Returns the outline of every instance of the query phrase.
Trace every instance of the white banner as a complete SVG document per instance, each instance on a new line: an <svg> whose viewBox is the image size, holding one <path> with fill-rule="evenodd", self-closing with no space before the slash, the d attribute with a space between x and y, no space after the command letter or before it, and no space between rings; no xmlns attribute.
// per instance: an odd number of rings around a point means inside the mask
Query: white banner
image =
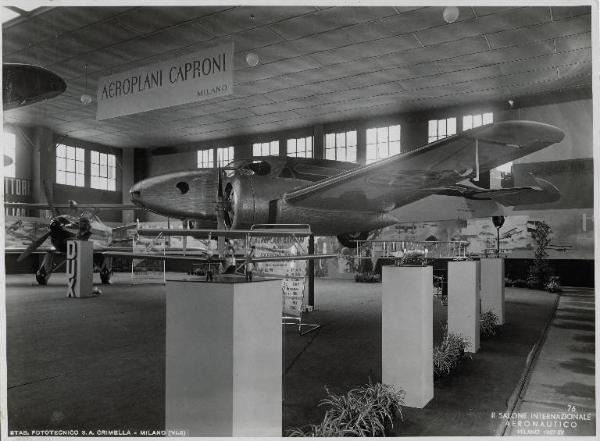
<svg viewBox="0 0 600 441"><path fill-rule="evenodd" d="M97 120L105 119L195 102L232 94L233 84L233 57L234 53L233 42L232 42L168 60L100 78L97 93Z"/></svg>

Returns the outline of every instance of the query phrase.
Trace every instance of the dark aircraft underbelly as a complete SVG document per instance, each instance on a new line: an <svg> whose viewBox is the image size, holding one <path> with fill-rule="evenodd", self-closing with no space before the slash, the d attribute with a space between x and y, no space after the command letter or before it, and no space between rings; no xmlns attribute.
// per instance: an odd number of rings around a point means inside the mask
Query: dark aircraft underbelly
<svg viewBox="0 0 600 441"><path fill-rule="evenodd" d="M275 222L269 223L296 224L309 224L314 233L320 235L338 235L344 233L352 233L356 232L369 231L397 223L397 219L386 213L351 211L340 211L300 208L278 200Z"/></svg>

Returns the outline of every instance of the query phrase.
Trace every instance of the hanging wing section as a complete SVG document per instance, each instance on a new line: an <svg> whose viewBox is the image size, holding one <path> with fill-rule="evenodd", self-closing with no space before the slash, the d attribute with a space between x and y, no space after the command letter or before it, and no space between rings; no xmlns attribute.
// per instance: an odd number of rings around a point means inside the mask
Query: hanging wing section
<svg viewBox="0 0 600 441"><path fill-rule="evenodd" d="M530 175L532 182L532 186L513 187L509 188L489 189L478 187L471 184L461 184L430 190L435 190L435 194L442 195L462 197L473 200L491 200L505 206L514 206L538 203L549 203L554 202L560 199L560 191L553 184L546 180Z"/></svg>
<svg viewBox="0 0 600 441"><path fill-rule="evenodd" d="M504 121L476 128L429 144L420 148L391 157L326 179L285 194L283 198L285 202L300 207L336 211L387 212L438 192L443 188L452 186L506 163L525 156L563 140L564 134L559 128L543 123L528 121ZM507 194L497 193L493 199L511 199ZM492 197L491 193L481 197Z"/></svg>

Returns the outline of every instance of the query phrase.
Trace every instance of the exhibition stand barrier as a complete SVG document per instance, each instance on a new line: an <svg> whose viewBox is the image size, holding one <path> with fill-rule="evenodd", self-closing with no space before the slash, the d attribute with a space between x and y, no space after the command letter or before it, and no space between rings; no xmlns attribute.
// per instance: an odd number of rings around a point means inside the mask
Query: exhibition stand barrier
<svg viewBox="0 0 600 441"><path fill-rule="evenodd" d="M464 338L468 341L466 352L475 353L479 350L480 344L480 278L479 261L469 260L453 261L448 262L448 333L456 334Z"/></svg>
<svg viewBox="0 0 600 441"><path fill-rule="evenodd" d="M433 303L432 299L433 281L433 268L429 266L383 266L382 271L382 382L405 391L405 403L407 407L423 408L433 397Z"/></svg>
<svg viewBox="0 0 600 441"><path fill-rule="evenodd" d="M306 277L287 277L282 280L283 305L282 322L283 325L290 325L297 326L299 335L305 335L321 327L321 324L311 323L303 323L303 315L305 309Z"/></svg>
<svg viewBox="0 0 600 441"><path fill-rule="evenodd" d="M281 280L207 282L189 279L185 280L168 280L166 286L166 387L165 430L185 431L188 436L200 437L215 436L282 436L282 375Z"/></svg>
<svg viewBox="0 0 600 441"><path fill-rule="evenodd" d="M134 258L131 262L131 278L132 284L141 283L166 283L166 262L163 260ZM134 235L132 243L132 252L138 254L144 253L151 254L166 254L166 237L160 232L156 237L152 237L146 240L144 240Z"/></svg>

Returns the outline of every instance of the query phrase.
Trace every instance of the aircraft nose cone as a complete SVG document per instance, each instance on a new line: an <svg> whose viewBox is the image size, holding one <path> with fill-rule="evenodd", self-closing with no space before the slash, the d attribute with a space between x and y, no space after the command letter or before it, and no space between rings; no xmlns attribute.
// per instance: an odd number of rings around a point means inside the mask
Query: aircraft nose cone
<svg viewBox="0 0 600 441"><path fill-rule="evenodd" d="M132 186L129 192L130 194L130 200L135 204L141 204L141 188L138 184L134 184L136 185Z"/></svg>

